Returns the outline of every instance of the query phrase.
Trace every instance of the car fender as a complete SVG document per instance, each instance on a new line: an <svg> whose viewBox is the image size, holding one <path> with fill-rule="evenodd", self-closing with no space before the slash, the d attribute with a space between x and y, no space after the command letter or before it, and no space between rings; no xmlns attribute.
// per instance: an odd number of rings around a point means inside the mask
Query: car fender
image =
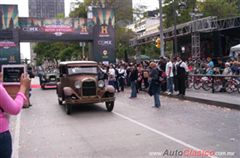
<svg viewBox="0 0 240 158"><path fill-rule="evenodd" d="M111 93L115 93L115 89L112 85L108 85L105 87L105 91Z"/></svg>
<svg viewBox="0 0 240 158"><path fill-rule="evenodd" d="M74 95L78 97L79 97L77 93L70 87L64 87L63 89L65 97L66 96L70 96Z"/></svg>
<svg viewBox="0 0 240 158"><path fill-rule="evenodd" d="M57 86L56 91L58 96L61 97L62 97L63 91L62 93L61 83L59 81L56 86Z"/></svg>

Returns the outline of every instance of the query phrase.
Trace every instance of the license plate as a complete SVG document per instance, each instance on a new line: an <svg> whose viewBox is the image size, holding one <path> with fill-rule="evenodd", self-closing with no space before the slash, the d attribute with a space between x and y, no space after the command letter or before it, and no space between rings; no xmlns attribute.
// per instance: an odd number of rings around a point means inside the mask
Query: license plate
<svg viewBox="0 0 240 158"><path fill-rule="evenodd" d="M52 78L49 80L54 81L55 81L55 78Z"/></svg>

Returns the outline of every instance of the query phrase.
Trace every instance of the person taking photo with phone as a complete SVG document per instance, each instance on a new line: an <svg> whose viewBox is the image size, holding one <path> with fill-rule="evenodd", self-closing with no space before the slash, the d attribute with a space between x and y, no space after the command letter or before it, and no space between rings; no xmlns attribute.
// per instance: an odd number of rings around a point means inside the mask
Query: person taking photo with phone
<svg viewBox="0 0 240 158"><path fill-rule="evenodd" d="M23 74L21 75L20 88L18 93L17 94L15 99L11 99L13 98L11 97L3 86L2 83L2 76L0 72L0 158L11 158L12 150L12 142L11 135L9 131L9 116L11 115L15 115L19 114L25 102L27 101L26 94L30 87L31 80L30 80L28 75L27 74Z"/></svg>

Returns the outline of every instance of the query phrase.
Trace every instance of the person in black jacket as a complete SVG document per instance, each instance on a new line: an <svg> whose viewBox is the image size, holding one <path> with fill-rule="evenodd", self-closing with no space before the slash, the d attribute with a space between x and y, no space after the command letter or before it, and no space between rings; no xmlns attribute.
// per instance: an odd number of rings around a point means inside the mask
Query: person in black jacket
<svg viewBox="0 0 240 158"><path fill-rule="evenodd" d="M137 69L135 65L133 65L132 67L131 65L131 70L129 75L131 76L129 76L131 87L131 94L130 98L136 98L137 96L137 87L136 86L138 77L138 73Z"/></svg>
<svg viewBox="0 0 240 158"><path fill-rule="evenodd" d="M177 57L176 69L177 71L177 79L178 83L179 93L178 95L183 96L185 95L186 87L186 82L187 78L188 68L187 64L179 57Z"/></svg>
<svg viewBox="0 0 240 158"><path fill-rule="evenodd" d="M151 67L149 78L150 76L150 81L149 94L150 96L154 96L154 105L153 107L159 108L161 106L160 99L160 93L161 85L159 77L159 71L157 67L157 64L153 62L151 63L150 64L150 69Z"/></svg>

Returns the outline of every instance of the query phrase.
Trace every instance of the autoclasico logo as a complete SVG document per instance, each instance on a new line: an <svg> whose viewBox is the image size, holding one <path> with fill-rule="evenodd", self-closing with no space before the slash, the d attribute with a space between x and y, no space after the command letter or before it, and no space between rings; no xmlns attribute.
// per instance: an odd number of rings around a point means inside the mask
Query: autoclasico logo
<svg viewBox="0 0 240 158"><path fill-rule="evenodd" d="M149 155L152 156L170 157L204 157L221 156L234 156L235 154L235 152L218 152L218 151L216 152L212 150L195 150L191 149L177 150L169 150L167 149L163 152L149 152Z"/></svg>
<svg viewBox="0 0 240 158"><path fill-rule="evenodd" d="M98 45L105 46L107 46L112 45L112 41L108 40L99 40L98 43Z"/></svg>

